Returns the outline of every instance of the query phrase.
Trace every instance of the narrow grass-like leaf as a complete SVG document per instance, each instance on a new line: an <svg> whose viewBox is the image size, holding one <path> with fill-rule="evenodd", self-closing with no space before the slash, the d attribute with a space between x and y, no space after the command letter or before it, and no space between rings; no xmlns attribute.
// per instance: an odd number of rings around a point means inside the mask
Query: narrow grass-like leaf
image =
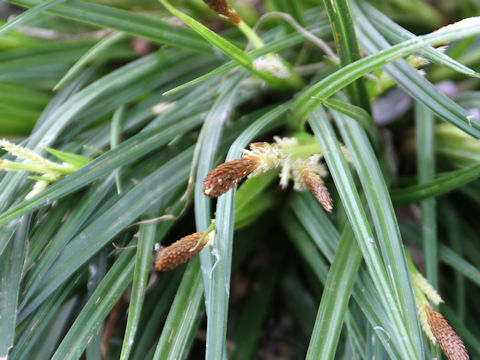
<svg viewBox="0 0 480 360"><path fill-rule="evenodd" d="M283 223L292 240L300 253L321 283L325 284L327 277L328 267L312 242L320 249L328 260L333 262L335 246L338 244L340 236L315 200L304 196L294 196L290 206L301 225L291 218L292 214L285 217ZM391 328L392 324L388 316L380 302L378 293L375 288L371 279L366 271L360 271L360 276L355 283L352 294L377 334L392 359L404 359L400 354L404 352L401 340L391 336L396 331ZM334 228L329 231L323 231L330 227Z"/></svg>
<svg viewBox="0 0 480 360"><path fill-rule="evenodd" d="M244 52L229 41L218 35L192 18L174 8L165 0L159 0L173 15L179 18L213 45L217 47L229 57L235 61L240 65L266 81L271 87L278 89L298 88L300 85L299 80L292 76L288 78L278 77L266 71L256 69L253 62L253 58L248 54Z"/></svg>
<svg viewBox="0 0 480 360"><path fill-rule="evenodd" d="M60 258L49 271L50 276L43 280L41 289L23 310L24 316L28 314L36 308L57 288L91 258L116 235L155 204L166 207L185 177L188 171L188 163L191 156L191 149L185 151L145 178L141 182L126 193L105 212L87 227L71 242L65 247Z"/></svg>
<svg viewBox="0 0 480 360"><path fill-rule="evenodd" d="M67 359L76 359L80 357L84 350L90 337L99 325L102 324L107 315L123 294L132 280L133 272L135 261L134 262L135 250L126 248L121 254L110 269L100 284L92 295L67 333L52 358L52 360Z"/></svg>
<svg viewBox="0 0 480 360"><path fill-rule="evenodd" d="M435 121L432 113L422 105L417 103L415 107L416 142L417 154L417 175L419 184L431 181L435 175L434 125ZM436 198L429 198L420 202L421 214L421 221L422 243L424 254L426 273L428 281L434 288L438 288L438 250L436 204ZM431 350L436 357L441 356L438 347L431 346Z"/></svg>
<svg viewBox="0 0 480 360"><path fill-rule="evenodd" d="M8 31L18 25L28 21L36 17L40 13L56 5L66 1L67 0L45 0L37 5L15 17L15 18L4 25L0 29L0 35Z"/></svg>
<svg viewBox="0 0 480 360"><path fill-rule="evenodd" d="M421 76L404 59L399 59L393 63L385 65L385 70L402 88L406 92L415 99L425 105L439 117L463 130L478 139L479 137L479 127L480 121L471 115L464 109L447 96L439 91L435 86ZM378 32L368 19L368 15L365 15L360 9L353 0L351 4L354 12L359 34L361 46L369 53L376 53L386 51L393 48ZM416 37L406 42L423 42L423 37ZM435 32L428 36L442 34L442 32ZM396 47L406 43L404 42L393 46Z"/></svg>
<svg viewBox="0 0 480 360"><path fill-rule="evenodd" d="M437 197L459 188L479 178L480 176L480 164L474 164L463 169L452 171L439 176L431 181L425 183L391 191L391 197L393 202L398 205L403 205L418 202L433 197Z"/></svg>
<svg viewBox="0 0 480 360"><path fill-rule="evenodd" d="M127 321L120 359L128 359L130 355L139 324L140 317L143 305L148 277L151 266L151 262L155 241L155 235L156 225L140 225L140 233L137 246L137 251L133 279L132 290Z"/></svg>
<svg viewBox="0 0 480 360"><path fill-rule="evenodd" d="M236 222L236 227L240 220L237 216L242 216L242 214L249 210L247 208L260 205L266 200L259 201L260 204L258 204L258 198L261 193L277 178L278 174L276 171L269 171L269 172L247 179L237 191L236 196L235 216Z"/></svg>
<svg viewBox="0 0 480 360"><path fill-rule="evenodd" d="M32 350L33 353L40 358L45 359L51 359L56 347L61 341L64 334L64 326L67 321L72 318L78 305L78 297L72 297L63 304L62 305L51 323L43 334L42 341L38 342Z"/></svg>
<svg viewBox="0 0 480 360"><path fill-rule="evenodd" d="M73 208L67 222L60 227L54 237L43 252L41 257L36 259L35 267L33 267L24 280L24 291L22 294L22 302L26 302L37 290L49 269L65 246L81 228L92 214L96 208L105 198L112 186L112 179L110 177L100 184L92 186L89 191L83 194L82 198L75 208ZM28 261L33 263L33 260Z"/></svg>
<svg viewBox="0 0 480 360"><path fill-rule="evenodd" d="M278 52L301 43L303 37L299 34L295 33L282 37L281 39L273 40L264 46L264 47L252 50L249 54L254 57L258 57L273 52ZM164 93L164 95L170 95L195 85L203 81L222 74L226 73L236 67L236 62L231 61L216 68L210 72L188 82L171 89ZM308 29L313 35L318 36L326 35L329 31L329 26L322 21L320 21L316 26Z"/></svg>
<svg viewBox="0 0 480 360"><path fill-rule="evenodd" d="M162 131L152 131L138 134L125 141L116 148L99 157L63 180L53 185L31 200L25 201L0 216L0 224L4 224L27 213L32 211L45 204L68 194L109 173L116 168L130 163L170 141L176 134L188 131L195 127L197 124L186 119Z"/></svg>
<svg viewBox="0 0 480 360"><path fill-rule="evenodd" d="M19 359L27 359L31 356L32 347L39 341L43 341L44 330L57 314L59 309L69 295L70 295L73 288L78 285L79 276L76 276L73 280L61 288L52 296L50 300L43 305L28 322L26 330L15 342L15 346L8 359L16 360Z"/></svg>
<svg viewBox="0 0 480 360"><path fill-rule="evenodd" d="M31 265L36 265L40 254L45 251L45 248L49 246L54 236L54 234L58 229L58 225L67 214L67 213L71 208L73 202L67 201L63 201L63 202L52 208L49 214L36 229L34 233L30 235L28 244L29 250L25 260L24 269L23 282L25 285L27 272L32 270L36 267Z"/></svg>
<svg viewBox="0 0 480 360"><path fill-rule="evenodd" d="M382 253L384 262L397 300L412 343L420 350L422 346L420 328L416 311L416 305L412 290L410 275L407 264L400 232L393 207L384 178L374 152L362 127L355 121L338 113L332 113L352 157L366 196Z"/></svg>
<svg viewBox="0 0 480 360"><path fill-rule="evenodd" d="M367 12L372 25L379 31L391 42L395 43L407 40L415 37L416 36L390 19L368 3L364 2L360 2L358 5ZM450 69L468 76L476 77L480 77L479 73L464 65L440 51L432 47L430 47L418 52L418 54L424 57L430 61L440 66L444 66Z"/></svg>
<svg viewBox="0 0 480 360"><path fill-rule="evenodd" d="M419 185L427 182L432 181L435 175L434 126L434 121L433 114L427 109L423 105L417 104L415 108L416 119L415 117L416 128L417 168ZM436 202L434 198L424 199L420 204L421 208L422 236L427 278L434 288L438 287L437 255L438 251L436 231Z"/></svg>
<svg viewBox="0 0 480 360"><path fill-rule="evenodd" d="M42 114L37 121L34 128L27 141L22 145L36 152L41 152L43 146L50 144L45 141L46 138L50 142L56 139L57 129L57 117L49 117L64 101L77 92L79 87L83 85L91 75L91 72L85 72L68 86L57 94L47 106ZM10 173L2 178L0 185L2 191L0 194L0 207L1 211L5 211L10 206L13 201L18 202L18 196L15 196L16 191L22 183L26 175L21 173ZM5 244L0 240L0 254ZM0 230L4 228L0 226Z"/></svg>
<svg viewBox="0 0 480 360"><path fill-rule="evenodd" d="M88 288L87 297L92 296L97 287L98 287L106 274L108 261L107 256L107 251L101 251L93 260L89 265L87 288ZM100 324L94 332L87 345L85 352L86 360L101 360L103 334L104 324Z"/></svg>
<svg viewBox="0 0 480 360"><path fill-rule="evenodd" d="M327 277L315 324L307 354L306 359L333 359L335 354L352 289L362 258L362 254L354 238L352 231L348 226L344 231L340 239L333 261Z"/></svg>
<svg viewBox="0 0 480 360"><path fill-rule="evenodd" d="M56 91L78 74L88 63L94 60L98 55L107 50L112 45L127 38L126 34L122 32L117 32L104 39L100 41L81 57L68 71L58 82L54 87L53 90Z"/></svg>
<svg viewBox="0 0 480 360"><path fill-rule="evenodd" d="M440 216L444 221L444 229L446 230L449 243L454 254L459 257L463 257L465 253L463 245L462 230L462 225L457 213L450 204L445 202L441 204L440 211ZM461 321L465 322L466 318L467 302L467 284L466 277L458 270L454 268L455 278L455 297L456 313ZM480 271L478 278L480 281Z"/></svg>
<svg viewBox="0 0 480 360"><path fill-rule="evenodd" d="M198 256L190 261L184 274L160 337L153 358L155 360L162 360L167 359L171 360L184 358L187 354L188 350L186 344L188 344L190 336L192 336L192 330L196 321L203 296L202 276L200 268L200 261Z"/></svg>
<svg viewBox="0 0 480 360"><path fill-rule="evenodd" d="M111 28L135 36L141 37L165 44L205 53L211 51L211 46L193 32L187 29L172 25L164 21L140 14L97 4L85 1L69 0L67 3L58 5L48 11L55 15L105 28ZM31 7L42 3L42 0L12 0L11 2L17 5L25 7Z"/></svg>
<svg viewBox="0 0 480 360"><path fill-rule="evenodd" d="M77 167L81 167L85 165L89 162L91 161L91 159L82 155L57 150L49 147L45 147L44 149L48 152L64 162L70 163L71 164Z"/></svg>
<svg viewBox="0 0 480 360"><path fill-rule="evenodd" d="M225 345L228 314L228 305L230 282L232 249L234 222L235 188L218 198L216 213L216 232L213 251L214 259L211 277L210 296L210 301L208 305L209 323L207 326L207 335L206 360L220 359L227 355ZM237 148L227 155L227 161L231 161L239 156Z"/></svg>
<svg viewBox="0 0 480 360"><path fill-rule="evenodd" d="M141 321L142 325L142 330L138 335L138 339L135 341L134 348L131 358L133 360L144 360L150 347L155 351L155 346L152 346L158 338L158 334L157 329L159 328L160 324L163 325L165 315L166 315L174 297L182 276L182 272L177 272L170 276L163 278L156 287L156 290L147 294ZM153 358L153 351L152 353L150 358Z"/></svg>
<svg viewBox="0 0 480 360"><path fill-rule="evenodd" d="M122 123L124 116L125 111L125 107L126 106L122 105L115 111L112 117L111 125L110 130L110 148L112 149L118 146L120 142L120 138L122 130ZM122 193L121 174L121 168L115 169L114 173L117 191L118 195Z"/></svg>
<svg viewBox="0 0 480 360"><path fill-rule="evenodd" d="M372 119L371 117L363 108L334 99L327 99L323 102L326 107L340 112L359 122L365 129L375 145L378 145L380 141Z"/></svg>
<svg viewBox="0 0 480 360"><path fill-rule="evenodd" d="M445 244L439 243L439 256L440 260L451 267L456 270L464 276L469 279L478 286L480 286L480 269L470 263L464 259L453 250ZM407 240L417 246L421 246L422 242L421 237L418 231L404 224L401 227L402 233Z"/></svg>
<svg viewBox="0 0 480 360"><path fill-rule="evenodd" d="M277 262L275 266L268 266L268 268L262 269L258 276L252 284L252 289L246 300L240 316L240 320L233 337L234 344L236 344L236 349L230 358L233 360L248 360L254 358L256 348L261 330L261 326L266 313L269 309L268 305L272 300L272 293L280 272L281 262Z"/></svg>
<svg viewBox="0 0 480 360"><path fill-rule="evenodd" d="M291 108L297 119L297 125L301 128L308 117L321 102L352 82L365 74L402 57L425 48L426 46L433 45L480 34L480 25L472 24L461 28L447 29L440 32L436 32L409 40L382 50L375 54L366 57L346 66L318 82L300 95ZM480 120L464 115L449 119L453 123L464 131L477 138L480 138Z"/></svg>
<svg viewBox="0 0 480 360"><path fill-rule="evenodd" d="M361 201L354 185L352 176L325 113L318 110L312 114L309 122L317 139L322 147L330 172L338 190L356 238L376 288L381 293L380 297L384 309L389 312L395 330L403 343L406 356L412 359L420 359L421 346L415 346L415 342L420 342L420 336L412 340L410 335L419 331L418 321L410 285L410 277L405 278L403 274L396 272L392 280L388 274L375 243L372 231L364 211L359 205ZM395 288L392 286L399 280L408 285ZM393 271L392 266L398 267L398 263L393 264L390 256L389 272ZM403 251L393 255L404 260ZM410 301L405 303L410 294ZM418 322L410 325L412 320ZM386 245L383 238L382 246ZM379 236L385 236L380 231Z"/></svg>
<svg viewBox="0 0 480 360"><path fill-rule="evenodd" d="M213 252L214 256L214 263L211 275L210 297L209 308L207 312L209 315L207 330L207 338L206 359L219 359L226 355L225 343L230 281L232 248L234 221L235 195L235 189L234 189L219 197L217 204L216 215L216 233ZM242 149L259 133L274 126L278 119L288 108L284 104L274 108L259 119L242 133L231 146L227 156L226 161L230 161L240 157Z"/></svg>
<svg viewBox="0 0 480 360"><path fill-rule="evenodd" d="M330 21L338 54L342 66L350 64L360 59L359 49L353 24L347 0L324 0L323 3ZM346 88L352 99L352 103L368 111L370 107L369 100L363 79L357 79ZM373 120L369 119L372 124L373 126Z"/></svg>
<svg viewBox="0 0 480 360"><path fill-rule="evenodd" d="M194 157L192 161L192 167L196 167L196 175L194 199L195 199L195 209L196 229L198 232L206 230L210 224L211 218L211 200L203 192L203 181L209 172L213 169L217 151L221 139L225 124L232 111L239 88L241 82L244 78L244 74L238 74L232 78L228 79L221 89L221 94L214 104L209 112L199 135L195 148ZM208 247L200 253L205 295L205 304L209 303L210 274L212 267L212 260Z"/></svg>
<svg viewBox="0 0 480 360"><path fill-rule="evenodd" d="M11 242L0 258L0 273L2 274L0 278L0 331L2 335L0 338L0 358L7 358L11 347L13 346L19 296L20 284L25 255L26 243L28 233L29 217L25 217L21 221L16 233L13 242Z"/></svg>

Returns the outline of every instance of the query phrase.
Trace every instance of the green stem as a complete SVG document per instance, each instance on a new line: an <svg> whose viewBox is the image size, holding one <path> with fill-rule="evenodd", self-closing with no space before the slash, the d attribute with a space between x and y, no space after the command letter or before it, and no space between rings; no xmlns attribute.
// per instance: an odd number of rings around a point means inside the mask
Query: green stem
<svg viewBox="0 0 480 360"><path fill-rule="evenodd" d="M28 171L48 175L54 178L60 176L60 174L45 167L36 165L35 164L25 163L13 162L8 160L4 160L0 162L0 169L14 171Z"/></svg>
<svg viewBox="0 0 480 360"><path fill-rule="evenodd" d="M242 21L238 24L238 28L252 44L256 49L257 49L261 48L265 46L264 42L261 39L253 30L248 24L243 21Z"/></svg>

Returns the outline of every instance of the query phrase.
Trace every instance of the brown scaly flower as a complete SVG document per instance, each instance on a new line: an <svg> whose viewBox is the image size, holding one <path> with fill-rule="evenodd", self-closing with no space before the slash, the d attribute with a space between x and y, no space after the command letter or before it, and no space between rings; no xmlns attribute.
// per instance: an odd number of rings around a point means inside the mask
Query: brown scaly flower
<svg viewBox="0 0 480 360"><path fill-rule="evenodd" d="M308 170L304 170L302 173L302 177L306 188L313 194L316 199L327 212L331 212L333 208L333 203L329 192L325 184L318 174L312 171Z"/></svg>
<svg viewBox="0 0 480 360"><path fill-rule="evenodd" d="M217 197L228 191L246 177L250 177L281 166L280 179L281 188L286 188L292 179L295 191L310 191L327 212L331 212L333 208L333 203L328 190L321 178L327 176L328 172L326 166L320 162L324 156L320 153L308 156L295 155L293 150L301 146L296 138L286 138L274 137L274 143L263 142L250 144L250 150L243 150L244 157L220 165L208 174L204 180L203 187L204 194L211 197ZM342 150L349 160L349 153L343 148Z"/></svg>
<svg viewBox="0 0 480 360"><path fill-rule="evenodd" d="M323 155L315 154L305 159L301 158L289 161L291 162L290 168L287 165L287 170L283 169L283 172L287 171L287 174L283 174L284 180L281 185L286 186L290 177L289 171L293 176L294 190L299 191L308 190L327 212L331 212L333 208L333 203L329 192L325 184L321 178L321 176L326 176L327 172L325 166L320 163Z"/></svg>
<svg viewBox="0 0 480 360"><path fill-rule="evenodd" d="M449 360L469 360L469 355L461 339L440 313L432 308L428 305L424 306L427 316L427 321L434 336L441 348Z"/></svg>
<svg viewBox="0 0 480 360"><path fill-rule="evenodd" d="M229 21L235 25L239 25L240 24L242 20L241 19L235 10L228 4L226 0L203 0L206 5L208 6L218 14L224 17Z"/></svg>
<svg viewBox="0 0 480 360"><path fill-rule="evenodd" d="M155 269L159 271L166 271L171 270L180 265L186 262L202 250L204 246L208 244L214 238L214 231L208 234L200 241L205 232L197 232L184 237L178 240L172 244L160 250L155 262Z"/></svg>
<svg viewBox="0 0 480 360"><path fill-rule="evenodd" d="M254 171L260 164L258 158L245 157L221 164L208 174L203 183L203 190L204 194L210 197L217 197L223 194L233 187L239 182Z"/></svg>
<svg viewBox="0 0 480 360"><path fill-rule="evenodd" d="M254 143L250 144L250 150L244 150L244 157L221 164L209 173L204 180L203 185L203 190L204 194L210 197L217 197L228 191L247 176L253 176L277 167L280 163L279 155L277 149L273 146L266 142Z"/></svg>

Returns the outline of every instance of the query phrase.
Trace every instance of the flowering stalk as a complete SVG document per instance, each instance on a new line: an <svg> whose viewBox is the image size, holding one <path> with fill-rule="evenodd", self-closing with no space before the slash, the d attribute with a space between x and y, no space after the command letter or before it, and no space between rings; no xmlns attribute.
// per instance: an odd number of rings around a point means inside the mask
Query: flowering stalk
<svg viewBox="0 0 480 360"><path fill-rule="evenodd" d="M16 162L8 160L0 160L0 170L9 171L27 171L41 174L41 176L30 176L31 179L37 180L32 190L26 195L26 199L30 199L42 191L52 183L58 181L66 175L71 174L91 160L80 155L63 152L48 148L46 150L64 162L58 163L47 159L37 154L30 150L3 139L0 142L0 147L12 155L25 162Z"/></svg>
<svg viewBox="0 0 480 360"><path fill-rule="evenodd" d="M414 290L418 314L422 328L429 339L434 344L438 344L449 360L468 360L469 356L461 338L457 335L453 329L439 312L430 306L429 301L438 306L443 301L440 296L417 269L413 263L412 259L408 257L410 273Z"/></svg>
<svg viewBox="0 0 480 360"><path fill-rule="evenodd" d="M300 185L301 184L313 194L316 199L322 206L327 212L331 212L333 208L333 203L329 192L323 181L320 176L316 173L310 170L306 169L301 171L301 182L299 181Z"/></svg>
<svg viewBox="0 0 480 360"><path fill-rule="evenodd" d="M288 80L294 87L301 87L302 81L298 75L293 71L290 65L277 54L270 53L254 60L253 65L254 69L258 71L265 71L279 78ZM243 21L236 11L230 6L226 0L203 0L205 4L209 6L213 10L220 16L230 22L238 28L256 49L264 47L265 45L261 39L247 23Z"/></svg>
<svg viewBox="0 0 480 360"><path fill-rule="evenodd" d="M428 305L424 306L427 316L427 320L432 332L440 347L449 360L468 360L469 356L461 338L456 334L454 330L440 313Z"/></svg>
<svg viewBox="0 0 480 360"><path fill-rule="evenodd" d="M331 212L333 208L333 203L327 188L321 178L328 175L326 167L321 162L323 156L317 143L311 142L309 138L301 145L297 138L284 138L274 137L275 142L271 144L263 142L250 144L250 150L244 150L244 157L220 165L210 172L204 180L203 194L212 197L217 197L228 191L246 177L250 177L280 167L280 185L285 189L292 178L294 185L294 190L301 191L309 190L327 212ZM318 152L312 154L312 151Z"/></svg>

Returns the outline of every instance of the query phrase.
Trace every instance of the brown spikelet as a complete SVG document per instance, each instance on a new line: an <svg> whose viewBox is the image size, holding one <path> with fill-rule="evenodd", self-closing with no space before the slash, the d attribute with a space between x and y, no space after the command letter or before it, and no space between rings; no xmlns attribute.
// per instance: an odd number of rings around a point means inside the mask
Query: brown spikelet
<svg viewBox="0 0 480 360"><path fill-rule="evenodd" d="M330 195L328 190L323 181L317 173L305 169L302 173L303 180L307 189L313 194L316 199L322 206L327 212L331 212L333 208L333 203Z"/></svg>
<svg viewBox="0 0 480 360"><path fill-rule="evenodd" d="M182 238L167 247L160 250L155 262L155 269L159 271L166 271L171 270L187 261L203 249L209 240L209 236L205 237L195 249L195 246L204 233L205 232L197 232Z"/></svg>
<svg viewBox="0 0 480 360"><path fill-rule="evenodd" d="M243 156L245 157L228 162L222 164L218 166L207 175L203 183L203 190L204 194L210 197L218 197L226 192L251 173L259 166L261 165L261 160L253 156Z"/></svg>
<svg viewBox="0 0 480 360"><path fill-rule="evenodd" d="M235 25L238 25L241 21L241 19L235 10L228 4L226 0L203 0L206 5L207 5L218 14L223 16L226 18Z"/></svg>
<svg viewBox="0 0 480 360"><path fill-rule="evenodd" d="M427 320L433 334L442 350L449 360L469 360L469 355L461 339L440 313L429 306L425 304L425 308L427 315Z"/></svg>

